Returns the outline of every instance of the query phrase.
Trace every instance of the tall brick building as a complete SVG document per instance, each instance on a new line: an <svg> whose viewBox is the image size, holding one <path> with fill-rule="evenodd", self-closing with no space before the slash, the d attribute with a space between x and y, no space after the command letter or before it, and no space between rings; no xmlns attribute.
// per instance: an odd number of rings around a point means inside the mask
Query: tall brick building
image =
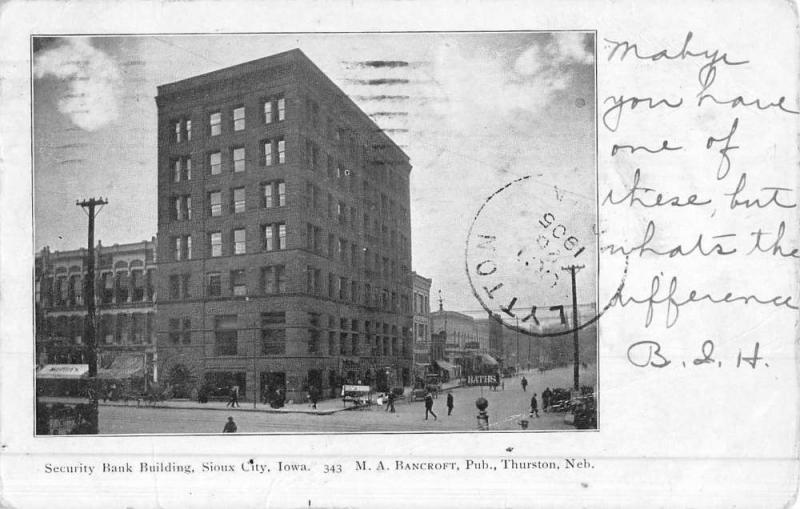
<svg viewBox="0 0 800 509"><path fill-rule="evenodd" d="M158 293L158 357L164 377L180 372L196 386L207 385L219 391L234 383L248 400L285 388L287 397L297 400L311 386L331 396L340 384L359 381L378 385L409 383L412 354L411 268L408 157L395 143L298 49L158 87Z"/></svg>

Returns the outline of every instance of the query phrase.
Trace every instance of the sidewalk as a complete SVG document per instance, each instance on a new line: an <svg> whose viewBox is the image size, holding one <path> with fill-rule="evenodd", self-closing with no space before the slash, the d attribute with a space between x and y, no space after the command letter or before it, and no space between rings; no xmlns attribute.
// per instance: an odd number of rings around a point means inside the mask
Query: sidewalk
<svg viewBox="0 0 800 509"><path fill-rule="evenodd" d="M202 410L212 410L230 412L292 413L315 415L329 415L356 408L353 404L349 403L345 406L340 397L318 401L316 409L312 409L310 403L306 402L300 403L288 403L282 408L272 408L267 404L257 403L254 408L252 401L240 401L240 407L235 408L227 407L227 401L210 401L206 403L201 403L186 399L176 399L159 402L155 405L146 404L142 401L138 402L134 400L124 401L99 400L99 406L143 408ZM74 405L87 403L86 398L43 396L37 399L45 403L58 403ZM457 380L443 384L443 391L461 387L461 382Z"/></svg>
<svg viewBox="0 0 800 509"><path fill-rule="evenodd" d="M155 405L146 404L142 400L138 405L135 400L123 401L99 401L99 406L109 406L139 408L210 410L233 412L289 413L297 413L315 415L329 415L354 408L352 404L344 406L340 397L317 402L317 409L312 409L310 403L287 404L281 408L271 408L268 404L257 403L254 408L252 401L242 401L239 408L226 407L227 401L210 401L206 403L200 403L192 400L176 399L160 402ZM49 403L78 404L87 403L86 398L60 397L43 396L38 398L38 402Z"/></svg>

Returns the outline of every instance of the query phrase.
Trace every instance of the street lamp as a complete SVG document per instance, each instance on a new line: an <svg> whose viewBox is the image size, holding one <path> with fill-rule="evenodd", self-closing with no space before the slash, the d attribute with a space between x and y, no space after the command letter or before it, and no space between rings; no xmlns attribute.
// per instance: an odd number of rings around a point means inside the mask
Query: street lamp
<svg viewBox="0 0 800 509"><path fill-rule="evenodd" d="M479 414L477 415L478 425L478 431L488 431L489 427L488 420L488 413L485 411L488 407L488 402L485 397L480 397L476 399L475 404L479 411Z"/></svg>

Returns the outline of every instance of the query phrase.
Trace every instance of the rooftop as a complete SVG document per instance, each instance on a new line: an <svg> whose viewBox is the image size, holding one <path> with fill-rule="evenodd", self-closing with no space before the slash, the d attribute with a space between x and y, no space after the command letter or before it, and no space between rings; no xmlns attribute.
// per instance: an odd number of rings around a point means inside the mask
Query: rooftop
<svg viewBox="0 0 800 509"><path fill-rule="evenodd" d="M164 84L157 87L157 102L160 97L230 79L237 76L241 76L281 65L300 63L313 73L317 75L323 85L333 89L334 93L344 101L365 122L372 127L372 131L379 137L382 143L388 144L408 161L409 157L356 103L299 49L295 48L291 50L209 72L173 82Z"/></svg>

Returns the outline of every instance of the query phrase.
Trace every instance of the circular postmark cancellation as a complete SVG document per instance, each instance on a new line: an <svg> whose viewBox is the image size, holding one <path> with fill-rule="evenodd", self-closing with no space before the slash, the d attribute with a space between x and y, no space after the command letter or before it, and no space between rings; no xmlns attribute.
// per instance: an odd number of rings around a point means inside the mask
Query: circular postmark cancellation
<svg viewBox="0 0 800 509"><path fill-rule="evenodd" d="M627 272L627 257L606 257L603 261L603 279L599 278L599 263L598 250L599 232L595 194L575 192L558 186L539 183L530 176L523 176L498 189L487 198L476 213L469 228L465 251L465 267L472 291L484 310L508 328L530 336L549 337L565 335L593 324L611 305L623 286Z"/></svg>

